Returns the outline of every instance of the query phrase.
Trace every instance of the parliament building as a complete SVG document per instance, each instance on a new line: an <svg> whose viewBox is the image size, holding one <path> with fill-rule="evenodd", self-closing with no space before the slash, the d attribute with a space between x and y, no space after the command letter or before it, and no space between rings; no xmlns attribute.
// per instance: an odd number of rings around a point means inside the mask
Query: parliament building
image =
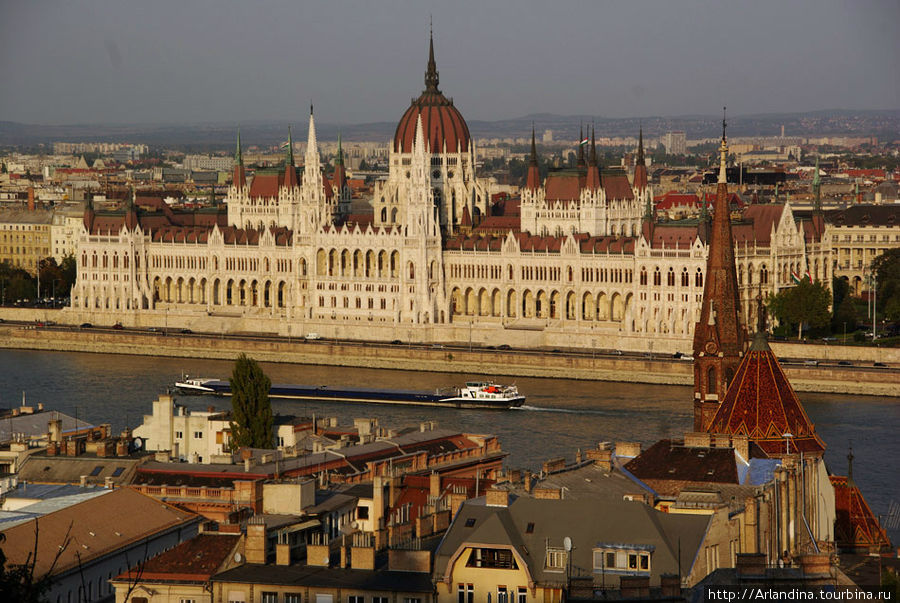
<svg viewBox="0 0 900 603"><path fill-rule="evenodd" d="M353 213L342 153L338 152L333 174L326 174L320 158L312 109L302 167L297 166L289 143L283 168L249 175L244 169L239 134L231 184L224 204L191 212L143 203L134 191L120 211L98 212L88 203L78 244L78 276L69 311L79 320L139 327L185 327L212 333L245 332L389 341L406 341L688 352L701 309L711 218L706 211L699 222L656 223L641 141L634 172L599 166L595 144L581 145L576 167L540 175L533 136L529 169L520 197L496 201L491 180L477 176L477 150L461 112L440 90L432 40L423 91L404 112L390 145L388 177L376 183L369 213ZM754 324L757 297L792 285L797 273L831 284L832 264L821 215L798 221L789 204L746 205L735 195L730 204L742 322Z"/></svg>

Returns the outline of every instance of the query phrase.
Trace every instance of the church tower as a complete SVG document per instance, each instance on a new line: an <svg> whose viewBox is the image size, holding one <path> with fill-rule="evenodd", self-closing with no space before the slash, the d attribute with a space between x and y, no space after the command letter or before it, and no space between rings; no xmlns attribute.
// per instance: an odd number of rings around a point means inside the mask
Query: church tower
<svg viewBox="0 0 900 603"><path fill-rule="evenodd" d="M296 230L300 236L308 236L317 232L320 226L330 221L332 214L326 203L323 179L317 145L317 140L314 120L313 107L310 105L310 113L307 144L305 155L298 216Z"/></svg>
<svg viewBox="0 0 900 603"><path fill-rule="evenodd" d="M720 162L716 198L713 205L714 213L711 228L700 321L695 325L693 346L694 360L694 431L705 431L715 414L739 365L745 348L746 331L740 320L740 310L726 178L726 159L728 151L723 118L723 133L720 149Z"/></svg>

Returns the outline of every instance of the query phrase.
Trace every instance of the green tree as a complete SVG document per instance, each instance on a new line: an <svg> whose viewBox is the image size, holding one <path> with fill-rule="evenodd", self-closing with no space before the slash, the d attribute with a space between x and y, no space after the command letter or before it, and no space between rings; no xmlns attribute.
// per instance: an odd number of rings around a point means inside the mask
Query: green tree
<svg viewBox="0 0 900 603"><path fill-rule="evenodd" d="M66 254L59 265L63 282L57 290L58 294L63 297L67 297L73 286L75 285L77 277L77 264L74 254Z"/></svg>
<svg viewBox="0 0 900 603"><path fill-rule="evenodd" d="M237 359L230 380L232 399L231 444L233 448L247 447L260 448L270 448L273 444L273 416L269 396L271 382L255 360L242 353Z"/></svg>
<svg viewBox="0 0 900 603"><path fill-rule="evenodd" d="M894 248L877 257L872 264L877 276L877 300L878 310L883 313L884 317L889 320L900 320L900 248Z"/></svg>
<svg viewBox="0 0 900 603"><path fill-rule="evenodd" d="M818 328L826 326L831 318L828 309L831 298L829 290L819 281L814 282L804 279L794 287L782 291L776 295L769 297L768 304L770 312L782 323L798 329L798 339L802 339L802 334L804 323L811 328Z"/></svg>

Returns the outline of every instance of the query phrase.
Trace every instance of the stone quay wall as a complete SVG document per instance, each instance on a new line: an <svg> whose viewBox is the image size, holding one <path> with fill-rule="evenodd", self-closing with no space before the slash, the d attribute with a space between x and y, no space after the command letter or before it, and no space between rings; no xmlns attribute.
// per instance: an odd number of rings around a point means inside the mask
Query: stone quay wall
<svg viewBox="0 0 900 603"><path fill-rule="evenodd" d="M496 376L518 376L679 385L693 384L692 363L667 357L587 355L557 354L533 351L446 348L370 343L311 341L259 338L67 328L40 328L11 324L0 324L0 347L4 348L234 360L241 351L260 361L268 362L427 371ZM811 366L785 366L785 371L796 391L804 391L886 396L895 396L898 373L894 368L880 369L857 367ZM898 363L898 350L836 346L822 346L776 343L773 347L777 354L787 357L801 357L817 348L825 348L831 353L841 348L876 353L857 355L858 362L869 362L864 355L889 364Z"/></svg>

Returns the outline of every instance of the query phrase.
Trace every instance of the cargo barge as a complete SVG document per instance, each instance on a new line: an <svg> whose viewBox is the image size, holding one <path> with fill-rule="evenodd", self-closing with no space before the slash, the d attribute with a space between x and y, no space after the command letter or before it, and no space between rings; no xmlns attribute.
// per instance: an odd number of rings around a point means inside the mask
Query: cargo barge
<svg viewBox="0 0 900 603"><path fill-rule="evenodd" d="M433 392L410 390L376 389L367 388L273 384L269 393L271 398L408 405L460 408L507 409L522 406L526 397L520 394L515 385L501 385L491 382L467 382L464 387L440 389ZM230 381L208 378L185 378L175 383L175 388L184 395L202 395L231 396Z"/></svg>

